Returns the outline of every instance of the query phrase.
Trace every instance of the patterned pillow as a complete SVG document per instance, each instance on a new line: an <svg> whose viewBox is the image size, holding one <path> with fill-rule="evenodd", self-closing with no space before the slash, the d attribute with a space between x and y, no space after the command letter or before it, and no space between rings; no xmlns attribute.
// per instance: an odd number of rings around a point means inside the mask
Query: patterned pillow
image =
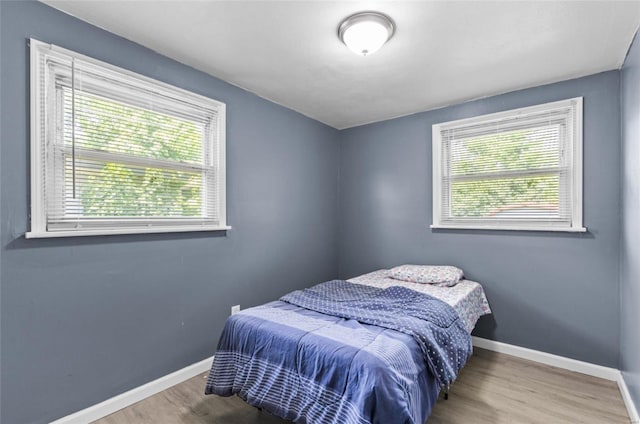
<svg viewBox="0 0 640 424"><path fill-rule="evenodd" d="M407 265L396 266L389 271L390 277L397 280L412 282L417 283L432 284L442 286L454 286L462 279L464 275L462 270L456 267L452 266L418 265Z"/></svg>

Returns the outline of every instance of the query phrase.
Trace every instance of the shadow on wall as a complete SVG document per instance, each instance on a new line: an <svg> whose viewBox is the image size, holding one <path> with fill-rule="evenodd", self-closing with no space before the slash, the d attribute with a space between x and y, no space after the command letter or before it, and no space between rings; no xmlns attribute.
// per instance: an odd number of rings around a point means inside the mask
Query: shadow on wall
<svg viewBox="0 0 640 424"><path fill-rule="evenodd" d="M474 235L490 235L511 236L521 238L523 235L523 231L499 230L490 230L474 229L472 230L464 229L428 228L429 231L435 234L451 234L468 235L471 230ZM551 237L562 238L587 239L594 239L597 233L587 229L587 232L566 232L544 231L527 231L526 233L527 237L542 237L547 238Z"/></svg>
<svg viewBox="0 0 640 424"><path fill-rule="evenodd" d="M14 238L7 243L6 249L27 249L47 247L97 245L102 245L112 243L118 243L169 240L177 240L184 239L189 240L211 238L227 237L227 230L220 230L218 231L210 231L176 232L128 234L90 236L59 237L43 238L36 238L28 239L22 234L15 235Z"/></svg>
<svg viewBox="0 0 640 424"><path fill-rule="evenodd" d="M480 317L471 335L493 340L495 340L495 333L497 326L497 322L492 312L492 314Z"/></svg>
<svg viewBox="0 0 640 424"><path fill-rule="evenodd" d="M502 334L498 322L505 317L510 317L510 325L519 329L518 336L509 340L502 337L502 342L545 352L552 352L558 355L586 362L597 363L588 358L611 357L612 351L617 350L617 346L610 346L597 343L588 333L580 332L579 326L571 327L538 309L512 296L502 298L500 292L497 291L487 295L489 306L493 302L502 306L509 305L509 311L496 311L492 308L492 314L481 317L472 333L475 336L491 340L498 339L497 334ZM554 352L552 347L558 347L558 341L546 336L545 329L553 329L552 334L566 334L563 345L565 352ZM542 338L535 341L538 345L531 345L530 340L530 334L543 334ZM617 364L608 364L608 366L617 367ZM573 307L569 304L565 308Z"/></svg>

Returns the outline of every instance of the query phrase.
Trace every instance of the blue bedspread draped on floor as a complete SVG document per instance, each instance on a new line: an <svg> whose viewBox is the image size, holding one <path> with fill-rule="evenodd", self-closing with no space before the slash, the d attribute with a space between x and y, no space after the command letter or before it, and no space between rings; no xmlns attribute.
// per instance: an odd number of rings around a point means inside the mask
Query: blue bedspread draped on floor
<svg viewBox="0 0 640 424"><path fill-rule="evenodd" d="M227 396L236 394L249 403L281 417L300 423L423 424L432 409L441 386L447 386L455 377L471 352L471 338L450 306L432 297L399 287L378 289L342 281L332 281L284 296L283 300L248 309L229 318L225 326L206 386L206 393Z"/></svg>

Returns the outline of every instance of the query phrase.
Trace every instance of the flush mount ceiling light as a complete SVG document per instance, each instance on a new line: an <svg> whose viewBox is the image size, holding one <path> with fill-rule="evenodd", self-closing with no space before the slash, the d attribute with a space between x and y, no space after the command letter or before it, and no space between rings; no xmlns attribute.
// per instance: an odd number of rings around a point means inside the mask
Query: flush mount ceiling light
<svg viewBox="0 0 640 424"><path fill-rule="evenodd" d="M375 12L361 12L350 16L343 20L338 29L338 35L341 41L351 50L357 54L364 56L372 54L381 48L393 35L395 31L395 24L389 17L381 13Z"/></svg>

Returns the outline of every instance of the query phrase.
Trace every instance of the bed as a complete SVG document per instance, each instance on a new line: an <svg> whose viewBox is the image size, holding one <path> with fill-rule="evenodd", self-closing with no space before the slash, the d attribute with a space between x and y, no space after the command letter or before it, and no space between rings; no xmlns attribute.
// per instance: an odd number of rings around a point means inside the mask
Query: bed
<svg viewBox="0 0 640 424"><path fill-rule="evenodd" d="M224 396L237 395L249 404L282 418L298 423L423 424L429 415L441 390L447 390L466 361L471 350L470 334L479 316L491 313L481 284L463 279L452 287L401 281L390 277L389 270L379 270L344 281L336 280L291 293L276 301L245 310L230 317L226 322L204 392ZM412 311L408 316L402 315L404 310Z"/></svg>

